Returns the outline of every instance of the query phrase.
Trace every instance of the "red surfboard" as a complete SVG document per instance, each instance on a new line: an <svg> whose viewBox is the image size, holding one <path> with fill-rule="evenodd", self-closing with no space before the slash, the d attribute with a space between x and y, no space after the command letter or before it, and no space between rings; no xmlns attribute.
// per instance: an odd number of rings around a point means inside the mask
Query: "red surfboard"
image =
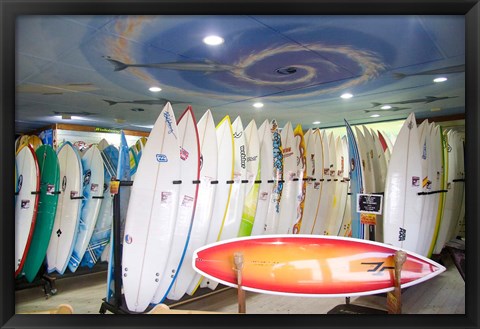
<svg viewBox="0 0 480 329"><path fill-rule="evenodd" d="M369 295L391 291L394 287L394 254L399 248L377 242L343 237L312 235L266 235L245 237L227 240L207 245L195 251L192 263L195 270L205 276L228 286L237 287L234 260L234 253L243 253L242 285L243 289L256 292L273 294L318 297L335 297ZM405 288L427 280L445 271L445 267L422 256L405 250L407 257L401 271L401 287Z"/></svg>

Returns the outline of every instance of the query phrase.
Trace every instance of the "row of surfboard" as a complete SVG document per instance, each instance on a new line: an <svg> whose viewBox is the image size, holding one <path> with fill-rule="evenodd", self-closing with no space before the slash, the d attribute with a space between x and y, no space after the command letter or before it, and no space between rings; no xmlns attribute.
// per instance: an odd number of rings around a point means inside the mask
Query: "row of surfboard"
<svg viewBox="0 0 480 329"><path fill-rule="evenodd" d="M383 215L374 218L371 226L368 220L364 221L352 206L352 237L374 240L387 243L428 257L440 253L444 245L459 233L459 225L464 219L464 163L463 136L453 130L443 132L442 127L424 120L418 127L413 112L405 121L390 152L385 153L387 161L385 162L380 148L375 148L362 142L361 133L356 127L356 136L354 136L351 127L346 123L349 138L351 173L351 183L352 205L356 198L355 194L362 193L374 194L379 193L384 194Z"/></svg>
<svg viewBox="0 0 480 329"><path fill-rule="evenodd" d="M421 240L410 231L410 220L421 221L420 214L405 213L400 216L394 213L387 229L381 227L377 220L377 231L361 223L355 210L346 211L348 200L353 205L357 193L380 193L373 184L367 190L363 185L365 168L371 167L372 181L383 176L386 183L379 182L379 188L387 185L385 208L392 212L387 204L401 203L406 207L411 206L401 199L406 195L388 190L388 184L397 185L401 182L390 182L396 167L383 171L374 171L373 153L384 158L387 169L387 158L393 155L397 164L407 163L395 149L390 156L387 143L376 142L372 134L358 145L354 138L337 138L317 130L309 130L304 135L300 125L293 129L289 122L280 131L275 121L265 121L258 130L253 119L244 129L239 116L232 124L228 115L215 127L211 113L207 111L197 124L189 106L176 122L171 106L166 104L151 132L132 187L125 226L122 260L122 276L125 299L130 311L143 312L150 303L157 304L165 299L178 300L186 293L192 295L199 286L214 289L218 283L211 280L204 280L187 264L191 264L193 251L206 244L247 235L300 233L347 236L374 239L403 247L404 241ZM399 227L408 232L398 241L398 235L390 234L391 228ZM354 145L362 151L347 152L347 141L350 148ZM398 181L411 179L404 172ZM420 148L420 139L416 137L416 151ZM351 198L346 197L350 181ZM350 168L345 167L345 159L349 159ZM422 155L418 152L415 156L419 162ZM396 223L398 217L405 222ZM406 122L414 120L413 114ZM417 196L422 204L424 198Z"/></svg>
<svg viewBox="0 0 480 329"><path fill-rule="evenodd" d="M347 137L340 138L319 130L309 130L304 134L299 125L294 130L289 122L281 129L267 119L258 130L253 119L244 130L240 116L232 124L228 115L215 127L210 110L197 123L190 107L176 121L171 106L167 104L157 120L143 149L142 162L133 156L136 152L130 152L130 177L124 176L121 180L135 180L130 194L123 193L127 198L121 202L124 212L122 270L123 286L128 309L142 313L150 303L159 303L166 298L178 300L186 293L192 295L199 286L215 289L217 282L204 279L190 266L194 250L212 242L248 235L298 233L348 236L379 241L417 252L417 245L428 246L431 255L433 240L440 250L453 233L459 218L463 217L462 205L463 153L459 136L453 130L443 135L440 127L424 122L417 130L413 113L406 121L393 147L385 134L355 127L355 134L347 122ZM378 216L368 226L356 211L356 193L382 193L385 186L384 217ZM103 195L102 207L111 196L108 192ZM108 161L105 161L105 183L111 178L106 174ZM417 147L412 143L416 132ZM100 142L98 148L106 147L105 142ZM99 251L90 258L98 259ZM416 207L412 204L421 204L421 211ZM434 157L445 151L446 156ZM106 247L101 258L109 252ZM449 193L431 193L443 190Z"/></svg>
<svg viewBox="0 0 480 329"><path fill-rule="evenodd" d="M51 145L44 145L38 137L25 135L18 138L16 142L15 205L15 277L24 276L30 283L34 280L45 261L48 273L55 271L62 275L68 267L72 273L80 266L92 267L100 257L109 241L113 215L112 198L109 189L109 182L113 176L126 180L130 179L131 172L129 154L135 157L133 164L137 162L141 155L141 149L128 149L125 138L122 132L122 142L120 151L105 141L81 151L69 142L64 142L56 152Z"/></svg>

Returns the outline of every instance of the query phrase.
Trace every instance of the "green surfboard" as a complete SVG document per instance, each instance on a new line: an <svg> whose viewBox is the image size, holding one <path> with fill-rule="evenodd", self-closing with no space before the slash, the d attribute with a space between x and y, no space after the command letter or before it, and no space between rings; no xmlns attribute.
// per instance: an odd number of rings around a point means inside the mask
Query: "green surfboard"
<svg viewBox="0 0 480 329"><path fill-rule="evenodd" d="M41 145L36 151L40 174L40 194L37 217L34 231L31 243L23 269L23 273L28 281L32 282L35 278L45 258L50 238L54 223L57 206L60 180L59 173L59 165L57 155L53 148L49 145Z"/></svg>

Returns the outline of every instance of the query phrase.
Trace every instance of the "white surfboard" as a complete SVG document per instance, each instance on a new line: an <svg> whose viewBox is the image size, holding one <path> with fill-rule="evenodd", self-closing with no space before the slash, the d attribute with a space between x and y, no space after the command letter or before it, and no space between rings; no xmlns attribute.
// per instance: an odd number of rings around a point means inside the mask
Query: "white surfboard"
<svg viewBox="0 0 480 329"><path fill-rule="evenodd" d="M215 199L212 216L210 222L209 230L207 235L206 244L217 242L220 238L221 231L227 210L227 206L231 197L232 184L234 175L234 143L232 126L229 116L225 116L216 127L216 132L218 151L218 183L215 194ZM193 294L199 286L200 282L192 281L187 291L189 295ZM202 287L206 287L208 283L202 279L201 283Z"/></svg>
<svg viewBox="0 0 480 329"><path fill-rule="evenodd" d="M221 229L219 241L225 240L237 237L240 226L242 212L244 204L245 194L246 174L247 176L246 163L247 162L245 136L241 119L239 115L232 124L233 137L234 143L234 169L233 182L226 183L232 185L231 192L225 215ZM213 290L215 290L219 283L211 280L205 281L201 283Z"/></svg>
<svg viewBox="0 0 480 329"><path fill-rule="evenodd" d="M196 120L191 107L189 105L178 120L177 127L180 150L179 150L181 178L182 183L180 187L179 196L178 209L175 222L175 226L167 262L160 279L160 283L152 300L152 303L157 304L163 302L177 278L179 271L183 266L189 243L191 230L194 220L194 215L197 199L199 185L198 181L200 173L200 154L199 139ZM188 262L185 266L189 266Z"/></svg>
<svg viewBox="0 0 480 329"><path fill-rule="evenodd" d="M440 254L445 244L448 240L449 231L453 217L453 213L455 210L455 204L454 191L455 185L453 181L455 179L456 163L453 159L455 150L452 146L453 142L453 130L448 131L444 131L443 136L446 148L444 153L446 167L445 170L445 190L447 191L444 195L444 206L442 216L433 251L433 254Z"/></svg>
<svg viewBox="0 0 480 329"><path fill-rule="evenodd" d="M123 287L126 305L131 312L142 312L147 308L155 293L168 257L176 220L179 190L180 170L179 144L177 127L172 107L167 103L156 121L143 151L143 155L138 167L135 180L132 185L125 226L125 234L123 238L122 273Z"/></svg>
<svg viewBox="0 0 480 329"><path fill-rule="evenodd" d="M48 274L54 271L63 274L68 264L73 248L79 224L83 197L82 191L83 185L82 175L83 171L80 155L70 142L64 142L57 152L60 169L61 192L59 196L53 229L46 255L48 270Z"/></svg>
<svg viewBox="0 0 480 329"><path fill-rule="evenodd" d="M278 129L277 121L272 119L270 128L272 136L273 160L273 173L274 179L272 183L273 184L266 217L265 222L264 234L273 234L277 231L280 212L280 204L283 188L283 170L284 166L283 161L283 156L281 135Z"/></svg>
<svg viewBox="0 0 480 329"><path fill-rule="evenodd" d="M283 159L283 180L284 180L281 200L280 201L280 212L276 234L289 234L293 232L293 227L296 217L297 204L296 203L298 190L296 189L299 183L297 169L297 149L295 146L295 138L291 122L287 122L281 132Z"/></svg>
<svg viewBox="0 0 480 329"><path fill-rule="evenodd" d="M201 275L195 272L190 265L192 259L193 251L205 244L212 214L217 184L211 184L217 181L218 151L214 120L210 110L207 110L197 124L200 147L200 161L201 165L199 182L200 181L192 229L191 228L190 238L184 261L184 266L181 267L174 284L168 294L167 298L171 300L179 300L187 291L190 284L194 281L196 286L201 279Z"/></svg>
<svg viewBox="0 0 480 329"><path fill-rule="evenodd" d="M83 195L84 197L80 220L72 253L68 266L71 272L75 272L80 264L92 235L98 216L103 196L104 176L103 160L99 151L96 145L92 145L82 156L83 180Z"/></svg>
<svg viewBox="0 0 480 329"><path fill-rule="evenodd" d="M101 139L99 143L98 142L97 147L99 150L100 151L104 150L105 148L109 146L109 144L107 140L103 138L104 139Z"/></svg>
<svg viewBox="0 0 480 329"><path fill-rule="evenodd" d="M98 260L100 259L110 240L111 231L113 219L113 196L110 191L110 182L112 177L116 175L116 162L118 162L118 151L114 145L109 145L99 152L102 156L103 164L104 183L103 190L103 197L95 226L91 238L84 256L82 260L81 266L93 267Z"/></svg>
<svg viewBox="0 0 480 329"><path fill-rule="evenodd" d="M305 204L306 185L306 181L303 179L306 175L306 146L302 127L299 123L294 130L295 145L297 158L296 160L297 170L296 198L296 218L294 219L293 226L291 230L294 235L299 233L302 222Z"/></svg>
<svg viewBox="0 0 480 329"><path fill-rule="evenodd" d="M116 170L117 172L118 156L118 149L113 145L108 145L110 146L106 148L101 152L105 153L101 156L106 156L110 158L111 159L117 159L109 162L111 166L110 170L111 172L112 178L113 176L117 177ZM101 255L100 260L105 262L110 260L110 252L112 248L110 240L110 234L108 238L109 241L105 247ZM112 209L111 211L112 215L112 220L109 222L112 223L113 219L113 196L111 197ZM104 162L107 161L105 157L104 158ZM106 207L104 211L108 211ZM112 225L110 225L110 228L112 228ZM103 202L102 205L104 204Z"/></svg>
<svg viewBox="0 0 480 329"><path fill-rule="evenodd" d="M328 231L330 235L338 236L343 221L346 203L348 188L348 179L346 180L348 173L346 166L347 161L345 160L347 159L344 154L344 147L342 139L340 136L337 136L336 141L336 148L335 146L336 153L336 185L335 201L333 207L336 207L335 213L335 217L332 217Z"/></svg>
<svg viewBox="0 0 480 329"><path fill-rule="evenodd" d="M26 258L35 226L39 196L36 192L40 190L40 174L36 155L34 149L28 144L20 146L15 159L18 171L17 195L15 205L15 277L20 273Z"/></svg>
<svg viewBox="0 0 480 329"><path fill-rule="evenodd" d="M245 197L239 230L236 236L249 236L251 233L255 219L257 204L259 189L260 172L259 159L260 148L257 125L254 120L251 120L244 131L246 147L246 154L247 158L246 165L246 179L249 183L245 183Z"/></svg>
<svg viewBox="0 0 480 329"><path fill-rule="evenodd" d="M453 149L449 153L448 164L449 168L448 171L452 172L452 176L451 187L451 191L447 192L447 198L452 198L453 200L451 204L451 220L449 220L449 225L447 231L445 243L454 238L461 210L461 206L463 197L464 183L463 145L458 132L456 131L452 131L448 138L448 144ZM452 193L449 197L448 193Z"/></svg>
<svg viewBox="0 0 480 329"><path fill-rule="evenodd" d="M355 125L356 138L359 151L360 158L362 165L363 174L365 179L364 182L364 193L370 194L376 192L375 180L374 175L372 163L370 155L370 150L367 145L365 137L360 129ZM375 241L375 225L364 225L365 231L364 235L367 239Z"/></svg>
<svg viewBox="0 0 480 329"><path fill-rule="evenodd" d="M340 227L337 235L345 237L351 236L351 222L352 218L351 213L351 197L349 196L351 192L350 184L349 169L348 167L349 163L349 158L347 136L342 136L342 150L344 158L344 165L343 180L346 185L346 197L344 209Z"/></svg>
<svg viewBox="0 0 480 329"><path fill-rule="evenodd" d="M261 182L259 186L258 199L256 207L255 219L253 225L251 235L260 235L264 233L266 220L274 184L274 178L275 180L273 165L273 147L271 127L267 118L262 124L258 130L260 150L259 156L260 178Z"/></svg>
<svg viewBox="0 0 480 329"><path fill-rule="evenodd" d="M424 256L428 256L434 233L437 221L437 217L439 200L439 193L435 193L440 190L441 183L440 181L441 177L440 173L441 163L441 158L437 155L442 154L440 139L436 136L434 124L429 124L424 133L426 150L425 155L427 158L427 177L428 179L424 188L423 189L427 194L423 196L425 197L421 224L422 237L419 241L418 252Z"/></svg>
<svg viewBox="0 0 480 329"><path fill-rule="evenodd" d="M374 156L376 156L375 161L378 165L378 171L375 171L375 176L378 177L378 182L376 182L376 188L378 193L384 193L385 186L385 182L387 170L387 162L385 157L386 153L383 149L382 145L378 136L374 131L371 131L371 134L373 141L375 149L374 150Z"/></svg>
<svg viewBox="0 0 480 329"><path fill-rule="evenodd" d="M420 218L420 230L423 234L419 237L417 249L419 254L425 256L424 249L425 249L424 245L429 237L425 234L428 227L432 226L433 223L430 217L433 209L431 208L432 204L432 197L429 193L432 189L432 184L429 167L432 166L432 156L430 142L430 125L428 124L428 120L423 120L421 124L417 126L418 131L420 154L419 154L421 165L421 181L422 193L421 197L422 201L422 214Z"/></svg>
<svg viewBox="0 0 480 329"><path fill-rule="evenodd" d="M421 172L420 153L417 130L414 113L411 113L406 120L401 129L397 137L388 168L387 175L385 192L384 213L384 242L410 251L417 252L417 243L420 233L420 219L422 208L422 198L418 194L421 190Z"/></svg>
<svg viewBox="0 0 480 329"><path fill-rule="evenodd" d="M374 190L369 193L375 194L384 193L384 186L385 182L380 168L379 157L377 150L375 146L375 142L371 132L366 126L363 126L364 136L364 140L366 148L368 161L369 162L372 173L374 185ZM376 215L375 232L375 241L379 242L383 242L383 215Z"/></svg>
<svg viewBox="0 0 480 329"><path fill-rule="evenodd" d="M315 140L316 136L313 134L313 130L309 129L304 135L304 140L306 147L306 161L305 165L306 169L305 182L306 182L305 201L302 222L300 229L300 234L310 234L313 227L316 208L318 202L319 196L319 189L314 189L314 185L315 181L314 179L315 171Z"/></svg>
<svg viewBox="0 0 480 329"><path fill-rule="evenodd" d="M338 210L337 201L339 197L339 181L337 177L337 173L336 138L331 131L328 136L329 152L329 174L330 174L328 178L330 186L330 191L329 196L327 200L328 208L327 219L326 224L324 230L321 234L326 235L336 235L336 233L331 232L330 229L334 224L335 219L336 221Z"/></svg>
<svg viewBox="0 0 480 329"><path fill-rule="evenodd" d="M241 217L243 209L245 196L245 188L247 176L247 156L245 138L242 122L240 117L237 117L232 124L233 137L234 141L234 174L231 194L228 205L224 221L222 226L219 240L224 240L237 237L239 226L240 228Z"/></svg>
<svg viewBox="0 0 480 329"><path fill-rule="evenodd" d="M451 239L455 238L458 236L465 238L465 185L464 152L464 136L458 135L457 146L458 172L457 173L457 184L459 184L459 194L461 195L461 199L458 219L457 221L457 225L452 235L451 234Z"/></svg>
<svg viewBox="0 0 480 329"><path fill-rule="evenodd" d="M328 138L325 130L318 130L319 137L321 141L323 158L323 174L320 180L322 183L322 188L320 197L319 208L317 211L317 213L313 230L313 234L319 235L323 234L328 227L328 213L330 209L330 205L331 195L333 192L333 183L331 179L330 172L330 155Z"/></svg>

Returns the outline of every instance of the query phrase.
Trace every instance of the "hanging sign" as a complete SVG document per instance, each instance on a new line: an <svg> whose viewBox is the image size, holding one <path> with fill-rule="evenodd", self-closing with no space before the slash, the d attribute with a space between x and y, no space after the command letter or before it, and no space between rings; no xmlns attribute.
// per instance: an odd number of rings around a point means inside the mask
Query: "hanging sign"
<svg viewBox="0 0 480 329"><path fill-rule="evenodd" d="M357 194L357 206L356 208L358 213L367 213L381 215L382 211L383 195L373 194Z"/></svg>

